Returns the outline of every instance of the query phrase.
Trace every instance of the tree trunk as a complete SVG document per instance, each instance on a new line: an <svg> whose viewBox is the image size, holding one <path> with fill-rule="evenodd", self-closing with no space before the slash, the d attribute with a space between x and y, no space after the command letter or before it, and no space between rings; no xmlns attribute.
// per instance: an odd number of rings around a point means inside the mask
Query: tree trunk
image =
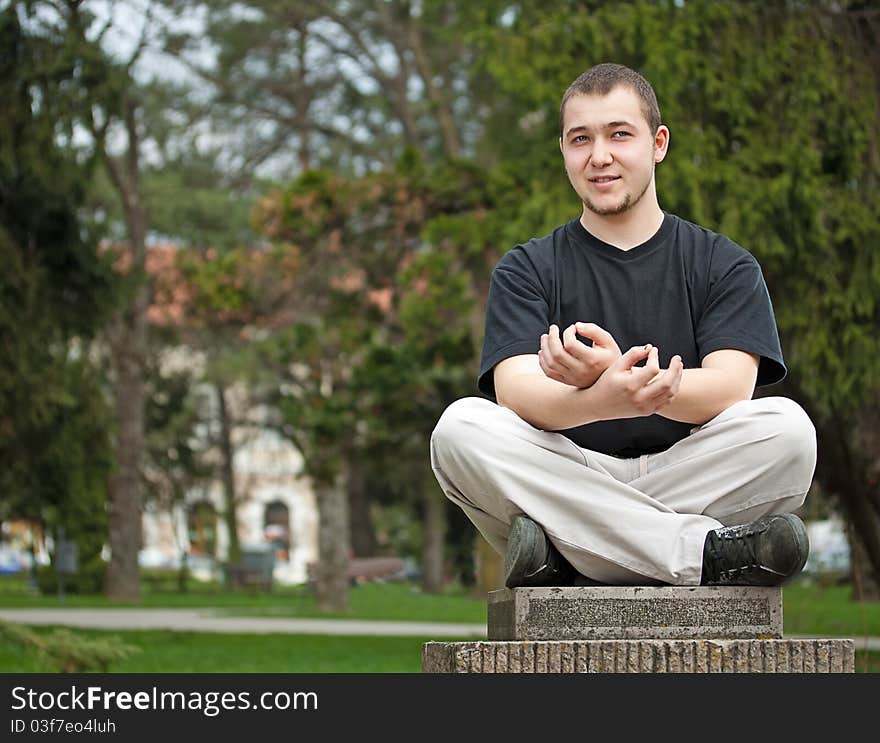
<svg viewBox="0 0 880 743"><path fill-rule="evenodd" d="M307 76L308 67L306 58L307 40L307 26L304 22L296 26L299 33L299 37L297 45L298 69L298 83L296 97L296 124L295 129L299 137L298 156L300 171L305 172L311 169L311 134L312 122L310 116L313 92L308 83Z"/></svg>
<svg viewBox="0 0 880 743"><path fill-rule="evenodd" d="M880 577L880 516L874 498L875 488L870 470L873 463L866 457L853 434L853 420L835 413L829 421L816 421L820 456L820 465L817 470L817 476L828 491L836 495L843 511L849 527L854 572L858 561L865 589L869 591L871 585L876 586Z"/></svg>
<svg viewBox="0 0 880 743"><path fill-rule="evenodd" d="M503 588L503 559L489 544L482 536L478 536L475 547L476 554L475 558L476 564L477 580L474 590L475 594L481 598L485 598L488 592Z"/></svg>
<svg viewBox="0 0 880 743"><path fill-rule="evenodd" d="M350 458L349 463L348 475L346 483L351 525L351 539L352 555L359 557L375 556L377 545L370 512L370 502L367 489L367 480L362 463L356 458Z"/></svg>
<svg viewBox="0 0 880 743"><path fill-rule="evenodd" d="M109 482L109 536L110 558L106 574L105 591L109 598L120 600L140 600L141 594L138 554L142 540L141 466L144 444L144 388L143 369L146 339L145 335L146 289L141 288L132 306L117 320L112 357L115 374L115 407L117 423L116 457L117 467Z"/></svg>
<svg viewBox="0 0 880 743"><path fill-rule="evenodd" d="M146 243L147 219L141 197L139 178L139 143L135 116L136 104L130 99L125 101L124 114L129 149L123 165L118 163L106 152L106 142L100 141L101 155L122 204L128 235L128 271L135 287L130 305L121 310L111 331L112 362L114 367L117 428L116 454L117 468L109 483L109 543L111 556L106 575L105 591L109 598L124 600L138 600L141 594L138 554L142 541L142 516L141 471L144 448L144 373L147 339L147 312L149 305L149 289L146 283Z"/></svg>
<svg viewBox="0 0 880 743"><path fill-rule="evenodd" d="M824 415L809 406L809 398L803 393L792 374L784 388L804 406L816 428L819 457L815 476L825 491L836 498L846 523L851 546L854 576L863 582L862 593L870 594L871 586L880 583L880 510L876 500L877 480L872 452L876 451L876 441L864 435L864 429L872 428L877 411L869 405L857 413L851 411L846 414L836 410ZM861 436L854 433L862 430Z"/></svg>
<svg viewBox="0 0 880 743"><path fill-rule="evenodd" d="M438 87L435 83L436 76L424 45L422 34L417 21L411 17L408 20L408 42L413 54L417 69L425 88L425 92L431 105L432 111L439 125L446 157L453 159L458 158L461 152L461 146L458 132L449 100L445 92L445 87Z"/></svg>
<svg viewBox="0 0 880 743"><path fill-rule="evenodd" d="M851 525L847 532L850 545L852 580L852 600L862 602L875 602L880 601L880 588L874 571L863 544Z"/></svg>
<svg viewBox="0 0 880 743"><path fill-rule="evenodd" d="M318 607L321 611L334 612L343 612L348 610L348 601L349 523L348 499L345 482L346 478L344 473L340 473L329 483L316 482L315 486L319 517L319 555L316 573L316 598Z"/></svg>
<svg viewBox="0 0 880 743"><path fill-rule="evenodd" d="M236 489L234 475L234 450L232 440L232 430L223 383L216 383L215 388L218 404L218 412L220 420L220 436L221 466L224 500L224 520L226 525L228 537L228 544L227 563L236 563L242 558L238 533Z"/></svg>
<svg viewBox="0 0 880 743"><path fill-rule="evenodd" d="M423 590L428 593L441 593L444 583L444 553L446 524L444 496L435 488L428 487L424 489L423 505L424 511L423 568Z"/></svg>

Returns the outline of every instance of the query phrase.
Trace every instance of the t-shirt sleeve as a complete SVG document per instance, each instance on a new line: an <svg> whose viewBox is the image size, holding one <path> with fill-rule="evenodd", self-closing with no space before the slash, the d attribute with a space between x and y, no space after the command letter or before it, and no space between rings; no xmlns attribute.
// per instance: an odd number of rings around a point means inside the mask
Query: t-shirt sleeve
<svg viewBox="0 0 880 743"><path fill-rule="evenodd" d="M495 395L493 369L500 361L513 356L525 354L537 354L540 346L540 336L548 330L550 312L546 288L542 286L534 266L523 248L518 246L502 257L492 274L487 303L484 338L478 382L479 391L494 399Z"/></svg>
<svg viewBox="0 0 880 743"><path fill-rule="evenodd" d="M737 245L730 243L716 252L717 259L713 260L710 272L707 299L696 330L696 337L700 360L716 350L735 349L757 354L760 358L757 380L757 386L772 384L783 379L786 373L772 303L760 267L752 255Z"/></svg>

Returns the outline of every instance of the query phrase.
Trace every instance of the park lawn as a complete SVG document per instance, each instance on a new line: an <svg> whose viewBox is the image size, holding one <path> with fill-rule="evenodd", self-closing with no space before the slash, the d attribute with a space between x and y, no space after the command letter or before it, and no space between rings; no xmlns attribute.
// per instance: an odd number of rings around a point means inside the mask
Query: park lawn
<svg viewBox="0 0 880 743"><path fill-rule="evenodd" d="M421 648L424 643L439 638L266 634L238 634L132 630L118 631L84 630L69 630L80 638L116 638L139 649L122 661L111 663L106 670L112 673L419 673L421 668ZM0 641L0 673L54 672L34 652L12 643ZM50 627L32 627L33 632L44 635L59 629Z"/></svg>
<svg viewBox="0 0 880 743"><path fill-rule="evenodd" d="M214 584L194 584L188 593L145 590L143 600L138 604L111 601L100 595L66 595L62 605L56 595L35 595L29 592L26 581L18 576L0 576L0 608L57 608L61 606L72 608L98 607L109 608L216 608L229 615L252 616L309 617L344 618L367 620L451 622L464 623L486 623L486 601L452 585L441 595L426 594L413 584L401 582L369 583L352 587L349 593L349 611L342 613L324 613L317 608L313 595L303 587L278 587L271 592L225 590Z"/></svg>
<svg viewBox="0 0 880 743"><path fill-rule="evenodd" d="M852 601L852 585L834 585L826 586L798 581L783 588L783 626L786 635L823 635L831 637L839 636L855 638L869 636L880 637L880 602L868 602Z"/></svg>

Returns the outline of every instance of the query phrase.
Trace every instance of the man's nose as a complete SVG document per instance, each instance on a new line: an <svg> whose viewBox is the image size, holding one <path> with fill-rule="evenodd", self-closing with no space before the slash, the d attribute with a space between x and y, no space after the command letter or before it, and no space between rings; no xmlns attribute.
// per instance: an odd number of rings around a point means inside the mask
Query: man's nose
<svg viewBox="0 0 880 743"><path fill-rule="evenodd" d="M607 145L607 144L598 139L594 144L591 154L591 161L594 166L606 166L612 162L612 157L611 150Z"/></svg>

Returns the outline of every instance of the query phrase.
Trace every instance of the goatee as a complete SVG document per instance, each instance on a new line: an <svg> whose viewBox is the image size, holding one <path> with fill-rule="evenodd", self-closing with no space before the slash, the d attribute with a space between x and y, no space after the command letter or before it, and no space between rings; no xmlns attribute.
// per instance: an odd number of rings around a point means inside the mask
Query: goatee
<svg viewBox="0 0 880 743"><path fill-rule="evenodd" d="M617 205L606 208L600 208L587 197L583 197L583 203L585 207L594 213L599 216L610 216L622 214L632 208L639 202L646 192L650 184L649 180L645 185L643 189L634 200L631 194L627 193L621 201Z"/></svg>

